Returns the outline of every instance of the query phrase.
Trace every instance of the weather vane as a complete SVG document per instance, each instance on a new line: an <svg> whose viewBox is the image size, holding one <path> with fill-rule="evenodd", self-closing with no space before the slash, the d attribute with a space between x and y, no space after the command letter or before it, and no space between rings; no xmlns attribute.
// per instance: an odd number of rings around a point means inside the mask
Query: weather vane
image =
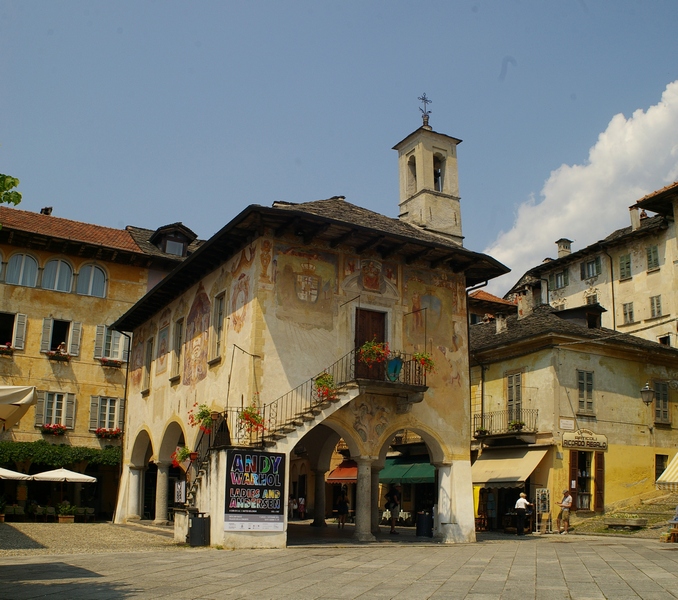
<svg viewBox="0 0 678 600"><path fill-rule="evenodd" d="M419 108L422 114L423 124L427 128L429 124L429 115L431 114L431 110L427 110L427 105L433 103L426 95L424 92L421 96L417 99L423 103L423 108Z"/></svg>

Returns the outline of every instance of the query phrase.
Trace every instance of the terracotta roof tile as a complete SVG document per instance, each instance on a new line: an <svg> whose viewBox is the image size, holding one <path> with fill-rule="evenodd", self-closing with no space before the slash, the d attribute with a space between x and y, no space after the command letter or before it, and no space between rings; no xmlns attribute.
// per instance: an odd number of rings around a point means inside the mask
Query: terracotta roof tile
<svg viewBox="0 0 678 600"><path fill-rule="evenodd" d="M477 290L469 294L470 297L474 299L479 300L514 306L515 303L505 300L487 292L483 290Z"/></svg>

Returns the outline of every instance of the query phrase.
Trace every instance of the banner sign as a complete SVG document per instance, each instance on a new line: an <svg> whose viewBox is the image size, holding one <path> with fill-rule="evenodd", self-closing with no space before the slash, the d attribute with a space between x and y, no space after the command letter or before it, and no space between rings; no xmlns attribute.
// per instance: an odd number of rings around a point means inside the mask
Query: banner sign
<svg viewBox="0 0 678 600"><path fill-rule="evenodd" d="M284 522L285 454L246 449L231 449L226 451L226 493L224 531L284 531Z"/></svg>
<svg viewBox="0 0 678 600"><path fill-rule="evenodd" d="M564 448L587 450L607 450L608 446L608 441L606 435L594 434L591 430L585 429L580 429L571 433L563 433L562 444Z"/></svg>

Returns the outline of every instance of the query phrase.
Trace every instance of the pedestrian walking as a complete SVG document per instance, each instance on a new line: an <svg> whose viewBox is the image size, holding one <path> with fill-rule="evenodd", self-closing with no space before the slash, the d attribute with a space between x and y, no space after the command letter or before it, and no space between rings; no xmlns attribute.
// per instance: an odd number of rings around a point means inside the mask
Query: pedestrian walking
<svg viewBox="0 0 678 600"><path fill-rule="evenodd" d="M524 530L526 518L527 511L528 507L534 506L527 500L527 495L521 492L518 500L516 501L515 508L517 515L517 523L516 534L520 536L524 534Z"/></svg>
<svg viewBox="0 0 678 600"><path fill-rule="evenodd" d="M565 489L563 492L563 498L559 504L560 509L557 519L557 528L560 534L567 535L569 530L569 526L570 512L573 500L569 490ZM561 530L561 524L562 523L563 527Z"/></svg>

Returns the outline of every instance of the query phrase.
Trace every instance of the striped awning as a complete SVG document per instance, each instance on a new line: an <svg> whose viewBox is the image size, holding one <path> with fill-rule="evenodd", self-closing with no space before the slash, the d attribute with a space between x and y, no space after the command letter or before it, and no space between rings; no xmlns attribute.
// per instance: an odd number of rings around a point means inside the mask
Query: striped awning
<svg viewBox="0 0 678 600"><path fill-rule="evenodd" d="M658 489L670 491L674 492L678 492L678 454L676 454L663 473L656 481L656 485Z"/></svg>
<svg viewBox="0 0 678 600"><path fill-rule="evenodd" d="M343 462L330 472L326 479L327 483L334 484L349 484L357 482L357 463L352 460L344 460Z"/></svg>

